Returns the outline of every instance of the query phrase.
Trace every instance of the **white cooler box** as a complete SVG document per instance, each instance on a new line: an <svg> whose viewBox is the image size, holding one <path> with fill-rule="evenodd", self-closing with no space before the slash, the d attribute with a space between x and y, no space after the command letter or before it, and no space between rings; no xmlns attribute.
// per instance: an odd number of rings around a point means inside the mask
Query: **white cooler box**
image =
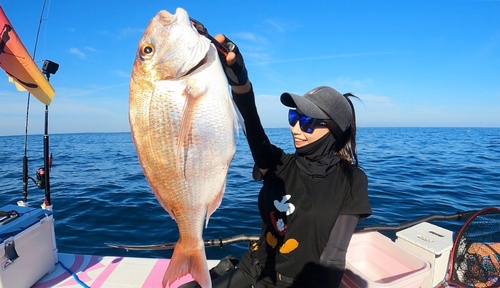
<svg viewBox="0 0 500 288"><path fill-rule="evenodd" d="M14 211L18 213L12 213L13 217L0 217L0 288L19 288L30 287L46 274L53 270L57 261L57 250L55 246L53 216L51 211L30 207L23 207L15 205L8 205L0 208L3 212Z"/></svg>
<svg viewBox="0 0 500 288"><path fill-rule="evenodd" d="M430 288L437 287L440 283L444 281L448 267L449 259L452 247L453 247L453 232L427 222L423 222L414 226L398 232L396 234L397 237L396 244L418 255L431 263L432 267L431 274L427 276L421 287L423 288Z"/></svg>

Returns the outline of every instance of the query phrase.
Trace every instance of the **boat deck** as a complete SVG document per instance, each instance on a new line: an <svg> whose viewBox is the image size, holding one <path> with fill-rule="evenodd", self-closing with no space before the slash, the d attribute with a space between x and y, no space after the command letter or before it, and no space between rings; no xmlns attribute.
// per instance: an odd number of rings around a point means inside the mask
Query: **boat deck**
<svg viewBox="0 0 500 288"><path fill-rule="evenodd" d="M65 287L63 288L77 288L86 287L77 282L80 281L91 288L119 288L123 287L138 288L161 288L162 279L170 260L166 259L141 258L127 257L99 256L58 253L59 262L51 273L46 275L31 288ZM193 280L190 275L186 275L171 285L172 288ZM208 260L209 269L219 262L215 260ZM65 269L65 267L74 273L73 275Z"/></svg>
<svg viewBox="0 0 500 288"><path fill-rule="evenodd" d="M170 261L169 259L126 257L104 256L58 253L59 262L51 272L39 280L32 288L46 288L53 287L76 288L88 287L95 288L162 288L162 279ZM373 286L362 279L347 269L341 284L340 288L364 288ZM185 283L192 281L194 279L188 274L174 282L170 287L175 288ZM209 269L218 264L219 260L208 260L208 265ZM420 287L421 280L406 287ZM398 287L389 285L388 287Z"/></svg>
<svg viewBox="0 0 500 288"><path fill-rule="evenodd" d="M161 288L163 276L171 260L165 259L127 257L102 256L58 253L59 263L55 265L55 269L51 273L46 275L35 284L31 288L46 288L53 287L76 288L81 288L86 286L94 288ZM342 281L341 288L352 288L367 287L366 284L360 286L359 278L351 273L346 273ZM193 278L188 274L172 284L170 288L175 288L183 284L193 280ZM218 264L218 260L208 260L208 266L211 268Z"/></svg>

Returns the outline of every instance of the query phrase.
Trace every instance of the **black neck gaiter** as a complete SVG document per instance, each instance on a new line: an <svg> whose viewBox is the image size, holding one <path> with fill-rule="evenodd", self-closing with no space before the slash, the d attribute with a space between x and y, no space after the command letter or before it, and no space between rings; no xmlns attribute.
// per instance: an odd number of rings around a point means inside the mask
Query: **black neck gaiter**
<svg viewBox="0 0 500 288"><path fill-rule="evenodd" d="M298 168L308 175L314 178L324 178L333 171L334 171L337 165L340 161L340 157L337 156L334 150L335 138L329 131L325 136L310 144L296 149L295 157Z"/></svg>

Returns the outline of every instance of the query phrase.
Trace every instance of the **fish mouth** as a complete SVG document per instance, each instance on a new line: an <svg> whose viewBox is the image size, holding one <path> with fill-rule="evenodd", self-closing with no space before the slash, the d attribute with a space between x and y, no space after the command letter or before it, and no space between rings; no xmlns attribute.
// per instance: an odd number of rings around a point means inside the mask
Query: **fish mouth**
<svg viewBox="0 0 500 288"><path fill-rule="evenodd" d="M192 25L192 23L186 11L181 8L177 8L175 15L165 10L161 10L156 17L156 22L162 27L166 28L170 26L182 27L183 34L182 37L185 37L190 44L186 46L191 48L189 50L185 47L179 47L179 52L175 51L163 57L162 63L168 62L174 58L182 58L184 63L175 68L175 72L173 78L179 78L189 76L201 69L206 64L211 61L209 56L210 46L208 39L199 39L202 37Z"/></svg>
<svg viewBox="0 0 500 288"><path fill-rule="evenodd" d="M170 13L169 12L165 10L160 10L162 11L159 11L157 15L158 15L157 20L164 27L172 23L172 21L175 15Z"/></svg>

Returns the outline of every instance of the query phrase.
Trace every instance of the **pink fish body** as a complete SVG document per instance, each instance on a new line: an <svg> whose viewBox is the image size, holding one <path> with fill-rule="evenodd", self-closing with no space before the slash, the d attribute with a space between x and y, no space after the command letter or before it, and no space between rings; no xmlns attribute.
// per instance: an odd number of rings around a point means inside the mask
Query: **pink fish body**
<svg viewBox="0 0 500 288"><path fill-rule="evenodd" d="M207 38L198 34L191 24L188 14L181 7L173 15L166 11L160 11L150 22L139 43L130 83L130 98L129 117L133 139L143 171L158 201L177 223L180 235L163 280L163 286L170 286L175 280L188 273L204 288L211 288L211 284L202 236L203 226L208 224L209 217L219 205L223 196L228 169L236 149L235 141L236 113L228 89L227 81L218 58L217 51Z"/></svg>

